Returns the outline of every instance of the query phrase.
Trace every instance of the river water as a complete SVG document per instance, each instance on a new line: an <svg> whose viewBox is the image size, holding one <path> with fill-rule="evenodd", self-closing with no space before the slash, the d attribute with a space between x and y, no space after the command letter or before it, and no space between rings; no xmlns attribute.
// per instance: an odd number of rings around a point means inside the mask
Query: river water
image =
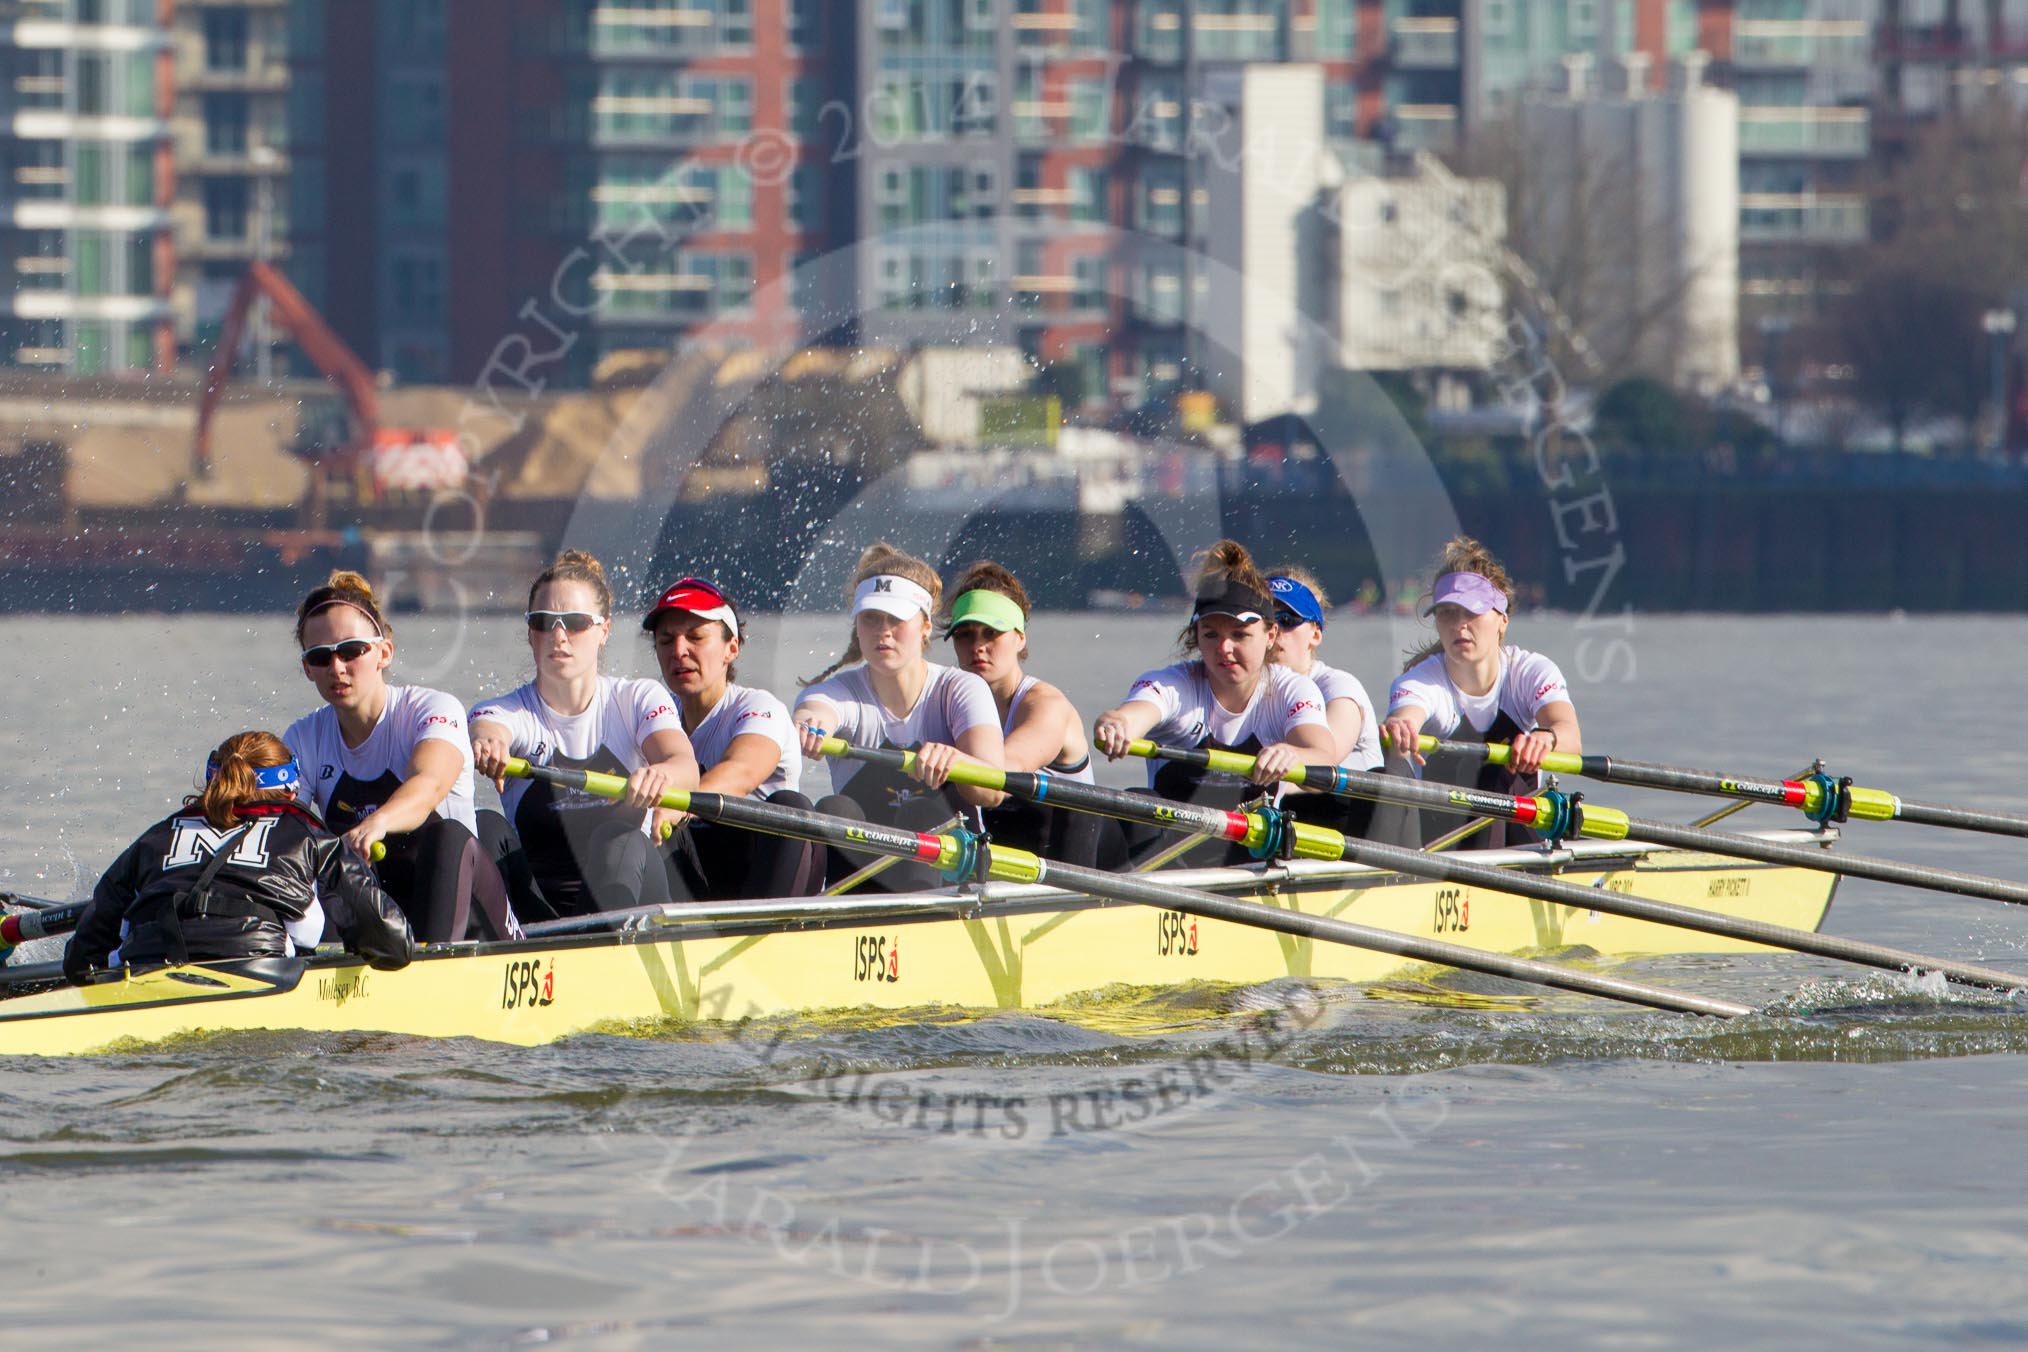
<svg viewBox="0 0 2028 1352"><path fill-rule="evenodd" d="M1434 1343L1931 1345L2028 1342L2027 1007L1796 957L1655 959L1614 970L1748 1002L1767 1012L1725 1025L1460 979L1436 1002L1289 985L1118 996L1078 1020L1028 1014L808 1020L753 1034L681 1027L526 1050L370 1036L236 1035L132 1054L0 1066L0 1169L11 1271L0 1313L10 1337L78 1347L166 1333L170 1343L631 1347L729 1339L760 1344L1330 1346L1400 1335ZM1976 730L2018 685L2028 619L1640 617L1627 632L1544 615L1518 619L1509 638L1563 660L1592 750L1761 775L1788 774L1822 755L1836 772L1913 797L2028 811L2028 755L2005 726ZM53 897L80 896L129 838L190 788L206 749L232 729L283 725L312 706L282 618L13 619L0 667L11 810L0 821L0 887ZM1998 904L1847 883L1826 922L1832 932L2000 966L2028 966L2028 917ZM1030 668L1064 685L1088 718L1170 650L1175 617L1068 615L1037 621ZM525 679L528 653L511 619L402 618L398 671L474 700ZM2021 879L2028 842L1877 823L1847 829L1853 849ZM765 618L742 675L784 693L826 661L843 621ZM1369 616L1334 624L1324 654L1383 692L1413 625ZM1591 785L1599 801L1687 821L1709 803ZM620 625L609 667L647 673L646 645Z"/></svg>

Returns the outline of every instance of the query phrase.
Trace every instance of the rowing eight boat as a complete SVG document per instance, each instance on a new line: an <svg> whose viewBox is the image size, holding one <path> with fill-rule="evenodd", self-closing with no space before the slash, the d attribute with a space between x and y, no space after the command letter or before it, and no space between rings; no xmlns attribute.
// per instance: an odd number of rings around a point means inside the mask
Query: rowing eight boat
<svg viewBox="0 0 2028 1352"><path fill-rule="evenodd" d="M1367 983L1400 975L1410 964L1386 955L1207 918L1084 897L1041 885L995 884L884 898L850 896L663 906L548 925L521 941L430 946L403 970L379 973L344 955L202 963L134 973L0 1001L0 1054L75 1054L189 1034L251 1029L387 1033L538 1045L581 1032L622 1031L644 1022L722 1020L855 1008L1036 1008L1111 986L1161 986L1184 982L1253 983L1284 977ZM1295 860L1250 867L1164 872L1165 882L1497 953L1583 947L1607 957L1761 951L1756 945L1594 911L1513 897L1487 889L1413 879L1353 864ZM1536 847L1479 853L1473 861L1810 931L1821 925L1837 880L1823 873L1621 841L1573 840L1550 852ZM1776 830L1751 833L1770 841L1828 846L1836 831Z"/></svg>

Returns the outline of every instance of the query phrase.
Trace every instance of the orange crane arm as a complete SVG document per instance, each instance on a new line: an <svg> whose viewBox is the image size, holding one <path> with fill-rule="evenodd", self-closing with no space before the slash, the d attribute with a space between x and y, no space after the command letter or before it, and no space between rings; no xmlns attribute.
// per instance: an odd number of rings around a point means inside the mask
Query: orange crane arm
<svg viewBox="0 0 2028 1352"><path fill-rule="evenodd" d="M262 261L250 264L230 301L207 375L196 424L194 450L196 471L201 475L210 469L210 427L229 380L251 307L256 297L267 297L272 317L343 395L353 415L361 445L370 445L379 424L377 389L373 375L293 285L281 273Z"/></svg>

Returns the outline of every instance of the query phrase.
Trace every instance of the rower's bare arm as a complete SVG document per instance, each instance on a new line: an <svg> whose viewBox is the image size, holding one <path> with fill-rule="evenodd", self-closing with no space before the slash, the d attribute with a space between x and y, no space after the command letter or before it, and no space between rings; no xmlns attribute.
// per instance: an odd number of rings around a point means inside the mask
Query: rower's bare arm
<svg viewBox="0 0 2028 1352"><path fill-rule="evenodd" d="M641 743L640 749L647 762L629 776L627 793L622 801L626 806L643 811L658 807L661 797L669 791L695 788L698 783L698 769L694 751L687 736L680 729L666 728L649 734Z"/></svg>
<svg viewBox="0 0 2028 1352"><path fill-rule="evenodd" d="M780 747L771 737L748 732L732 739L723 758L702 775L698 787L702 790L730 797L742 797L751 793L769 778L778 767L783 753Z"/></svg>
<svg viewBox="0 0 2028 1352"><path fill-rule="evenodd" d="M1427 710L1417 705L1402 705L1390 710L1382 722L1382 733L1386 754L1390 757L1408 756L1416 765L1425 764L1424 758L1415 748L1428 717Z"/></svg>
<svg viewBox="0 0 2028 1352"><path fill-rule="evenodd" d="M1053 687L1038 684L1022 701L1013 725L1005 735L1004 768L1009 771L1028 772L1041 770L1058 761L1077 720L1076 710L1064 695Z"/></svg>
<svg viewBox="0 0 2028 1352"><path fill-rule="evenodd" d="M1098 716L1093 727L1093 742L1110 760L1116 760L1127 754L1128 743L1143 737L1161 721L1162 713L1158 707L1144 700L1130 700L1122 705L1106 711Z"/></svg>
<svg viewBox="0 0 2028 1352"><path fill-rule="evenodd" d="M513 754L512 733L504 724L489 719L472 722L469 729L476 773L493 781L496 790L504 789L504 766Z"/></svg>
<svg viewBox="0 0 2028 1352"><path fill-rule="evenodd" d="M388 836L420 828L449 795L465 769L465 761L456 744L432 737L419 743L412 754L405 781L383 803L342 836L362 857L369 857L372 845Z"/></svg>
<svg viewBox="0 0 2028 1352"><path fill-rule="evenodd" d="M1291 771L1302 765L1334 763L1334 736L1328 727L1315 724L1304 724L1289 730L1284 739L1263 749L1256 758L1252 779L1256 784L1267 785L1276 783Z"/></svg>
<svg viewBox="0 0 2028 1352"><path fill-rule="evenodd" d="M1581 736L1574 706L1568 701L1559 700L1543 705L1536 715L1537 727L1515 738L1512 744L1513 753L1510 768L1519 774L1528 775L1538 772L1544 757L1550 753L1582 754Z"/></svg>
<svg viewBox="0 0 2028 1352"><path fill-rule="evenodd" d="M969 729L956 738L957 759L995 769L1004 769L1004 741L999 728L991 723ZM1005 793L964 785L952 786L961 799L978 807L990 809L1000 806L1006 799Z"/></svg>
<svg viewBox="0 0 2028 1352"><path fill-rule="evenodd" d="M1326 707L1326 719L1330 726L1335 747L1332 763L1340 763L1351 753L1363 730L1364 714L1358 702L1348 697L1330 700Z"/></svg>

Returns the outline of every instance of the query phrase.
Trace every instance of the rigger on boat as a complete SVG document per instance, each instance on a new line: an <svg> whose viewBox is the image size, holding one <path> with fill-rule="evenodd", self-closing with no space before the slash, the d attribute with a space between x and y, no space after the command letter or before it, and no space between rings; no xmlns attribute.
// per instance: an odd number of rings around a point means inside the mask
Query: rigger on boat
<svg viewBox="0 0 2028 1352"><path fill-rule="evenodd" d="M641 1020L730 1018L852 1007L1037 1007L1116 983L1386 980L1414 964L1438 964L1660 1009L1731 1018L1747 1006L1546 958L1576 946L1604 958L1784 950L2003 990L2028 984L2010 973L1817 932L1840 876L2027 903L2028 886L1832 850L1847 815L2024 833L2028 820L1904 800L1822 774L1767 781L1560 750L1575 717L1548 699L1513 739L1446 744L1422 730L1479 726L1504 677L1490 636L1471 639L1487 661L1442 674L1458 691L1441 721L1404 702L1402 682L1384 720L1339 685L1327 702L1316 680L1323 596L1291 568L1264 579L1228 541L1211 552L1189 630L1217 673L1167 669L1171 684L1201 681L1204 705L1178 727L1157 679L1096 721L1089 745L1249 788L1208 801L1100 787L1080 762L1076 717L1043 696L1024 720L1027 609L1017 579L987 563L968 569L943 617L962 664L937 677L925 657L941 581L891 547L870 550L853 585L855 648L841 697L811 688L798 701L802 751L900 788L872 806L934 798L917 823L824 812L773 784L801 776L781 702L730 680L745 628L724 592L694 577L668 587L643 619L668 689L610 698L598 667L612 608L590 556L568 555L532 589L527 627L537 680L476 710L463 748L429 720L399 748L374 747L400 698L382 679L393 643L363 584L338 576L298 617L304 670L325 696L354 796L384 795L334 830L319 816L336 792L298 801L301 755L266 733L240 734L219 748L207 787L123 854L87 903L60 905L12 895L0 944L78 931L66 961L0 970L0 1054L59 1054L225 1029L371 1030L530 1044ZM412 907L440 922L442 893L388 890L388 844L446 818L439 780L458 777L429 742L507 786L510 801L615 813L669 900L591 886L522 931L509 914L415 946ZM1214 866L1120 873L1071 856L1053 825L1016 844L950 808L984 806L1002 821L1076 821L1228 851ZM1341 829L1317 805L1374 803L1501 821L1531 832L1528 845L1471 852L1405 847ZM1694 826L1651 821L1571 796L1535 777L1543 771L1720 794L1734 805ZM1517 771L1506 786L1441 784L1376 771L1364 737L1379 723L1389 744ZM1282 687L1319 696L1318 736L1292 742L1217 735ZM813 894L822 858L834 859L829 895L703 895L684 879L768 875L751 860L789 861ZM1501 615L1498 593L1451 570L1434 588L1464 615L1437 619L1443 634ZM1711 824L1750 801L1800 808L1809 820L1789 829L1729 832ZM934 887L859 893L873 858L926 872ZM540 727L479 716L513 703ZM370 749L382 774L362 782L352 766Z"/></svg>

